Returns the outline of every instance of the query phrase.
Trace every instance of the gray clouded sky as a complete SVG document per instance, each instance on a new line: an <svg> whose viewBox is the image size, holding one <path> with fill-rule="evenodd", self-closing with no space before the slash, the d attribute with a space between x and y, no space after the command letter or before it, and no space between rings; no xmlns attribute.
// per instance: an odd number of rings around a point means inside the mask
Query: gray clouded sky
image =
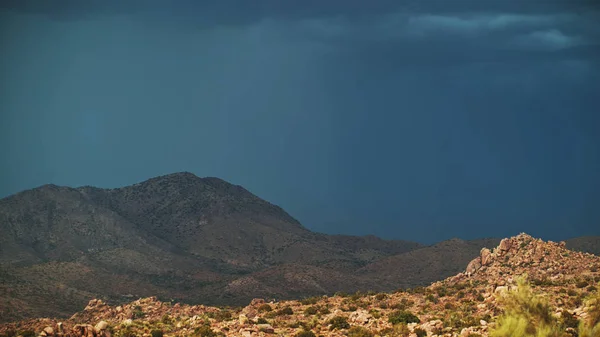
<svg viewBox="0 0 600 337"><path fill-rule="evenodd" d="M221 177L281 206L312 230L332 233L365 234L429 242L455 237L468 238L513 235L523 231L552 240L600 232L600 30L600 8L591 1L433 0L411 1L291 1L269 0L244 1L80 0L1 1L0 8L0 141L2 146L0 196L48 183L116 187L177 171Z"/></svg>

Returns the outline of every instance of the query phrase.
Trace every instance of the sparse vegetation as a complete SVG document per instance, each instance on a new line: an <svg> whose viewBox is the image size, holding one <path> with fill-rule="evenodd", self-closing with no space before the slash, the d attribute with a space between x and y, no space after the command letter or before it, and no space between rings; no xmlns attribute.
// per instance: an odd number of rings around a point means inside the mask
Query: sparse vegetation
<svg viewBox="0 0 600 337"><path fill-rule="evenodd" d="M388 316L388 320L391 324L408 323L420 323L420 322L419 318L412 313L408 311L403 310L399 310L392 313Z"/></svg>
<svg viewBox="0 0 600 337"><path fill-rule="evenodd" d="M141 305L140 307L139 305L134 307L132 314L133 319L140 319L144 317L145 315L143 311L142 310Z"/></svg>
<svg viewBox="0 0 600 337"><path fill-rule="evenodd" d="M353 326L348 330L347 335L349 337L372 337L375 335L371 331L363 327L359 326Z"/></svg>
<svg viewBox="0 0 600 337"><path fill-rule="evenodd" d="M346 329L350 327L349 323L348 323L346 318L342 316L337 316L332 318L331 318L328 323L329 324L331 325L330 330L342 329Z"/></svg>
<svg viewBox="0 0 600 337"><path fill-rule="evenodd" d="M317 307L313 306L309 306L311 307L307 307L304 311L304 314L308 316L309 315L314 315L318 313L318 311Z"/></svg>
<svg viewBox="0 0 600 337"><path fill-rule="evenodd" d="M560 320L553 316L551 307L545 299L533 293L524 278L519 278L517 282L517 289L510 292L501 299L504 304L504 312L498 319L496 327L490 333L490 337L508 337L512 336L535 337L561 337L565 335L566 328L574 328L577 324L579 328L578 336L583 337L600 336L600 311L597 306L598 302L598 296L588 299L589 315L588 319L580 323L570 314L563 309Z"/></svg>
<svg viewBox="0 0 600 337"><path fill-rule="evenodd" d="M277 315L279 316L284 315L293 315L293 309L289 306L287 306L277 311Z"/></svg>
<svg viewBox="0 0 600 337"><path fill-rule="evenodd" d="M151 331L151 336L154 337L163 337L164 334L162 330L155 329Z"/></svg>
<svg viewBox="0 0 600 337"><path fill-rule="evenodd" d="M591 273L583 261L595 261L596 257L571 254L570 260L562 260L559 268L544 270L547 264L530 263L533 250L539 248L539 242L534 242L518 253L526 257L517 255L513 249L507 268L502 266L503 254L499 255L483 270L469 276L460 274L429 286L402 293L353 293L345 297L309 297L302 300L265 303L265 300L254 301L246 307L212 307L165 303L151 298L138 300L115 309L95 300L90 302L87 309L72 320L65 321L66 331L71 331L74 321L95 324L99 321L88 314L98 312L109 324L107 330L115 337L149 336L153 337L172 336L212 337L233 334L276 336L316 336L343 335L351 337L395 336L426 336L426 331L438 336L491 337L599 337L600 312L597 285L593 282L600 276ZM39 336L40 326L25 325L10 325L11 330L0 325L0 337L14 337L14 331L34 330ZM561 253L550 246L551 260ZM527 277L525 271L531 271L532 278ZM126 320L140 315L142 319ZM513 242L511 247L520 247ZM98 337L107 337L99 333Z"/></svg>

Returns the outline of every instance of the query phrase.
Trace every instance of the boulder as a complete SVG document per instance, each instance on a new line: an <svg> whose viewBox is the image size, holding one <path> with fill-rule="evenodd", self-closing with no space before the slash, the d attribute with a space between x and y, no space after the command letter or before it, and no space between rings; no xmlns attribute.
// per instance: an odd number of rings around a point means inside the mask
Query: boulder
<svg viewBox="0 0 600 337"><path fill-rule="evenodd" d="M481 263L483 266L487 266L491 261L492 255L491 251L487 248L482 248L480 254L481 259Z"/></svg>
<svg viewBox="0 0 600 337"><path fill-rule="evenodd" d="M465 273L469 276L475 273L477 270L481 268L481 257L476 257L478 258L473 259L467 266Z"/></svg>
<svg viewBox="0 0 600 337"><path fill-rule="evenodd" d="M47 336L53 336L54 334L54 329L52 327L48 326L43 329L43 331L46 335Z"/></svg>

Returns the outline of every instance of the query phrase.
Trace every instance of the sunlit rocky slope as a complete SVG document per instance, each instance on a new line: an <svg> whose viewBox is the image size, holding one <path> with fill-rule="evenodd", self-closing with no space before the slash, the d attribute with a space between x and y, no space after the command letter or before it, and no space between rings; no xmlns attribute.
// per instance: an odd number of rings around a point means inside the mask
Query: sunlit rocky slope
<svg viewBox="0 0 600 337"><path fill-rule="evenodd" d="M600 279L600 256L567 250L564 243L546 242L521 233L515 237L504 239L494 248L481 250L462 272L428 286L393 292L338 294L334 296L321 296L289 301L270 301L256 298L244 307L219 308L201 305L194 306L159 301L154 297L142 298L124 305L110 306L97 299L91 300L84 310L67 319L40 318L2 325L0 332L5 335L28 334L63 336L312 336L487 336L498 329L497 320L505 311L505 299L516 290L517 279L522 278L530 285L532 298L541 299L548 303L547 312L550 321L566 336L575 336L578 324L600 320L600 309L598 301L598 283Z"/></svg>

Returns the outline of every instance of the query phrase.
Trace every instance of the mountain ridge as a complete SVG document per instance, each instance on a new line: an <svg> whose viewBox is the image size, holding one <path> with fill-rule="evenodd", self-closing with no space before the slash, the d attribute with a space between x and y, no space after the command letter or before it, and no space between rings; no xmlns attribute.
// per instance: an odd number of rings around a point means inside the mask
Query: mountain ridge
<svg viewBox="0 0 600 337"><path fill-rule="evenodd" d="M0 199L0 298L7 305L0 307L0 320L4 321L53 313L68 316L91 298L100 296L110 303L122 303L130 295L145 297L173 298L186 303L225 304L240 305L256 296L286 298L368 290L385 291L399 288L425 285L456 273L484 246L493 244L500 239L465 240L452 239L428 246L409 241L387 240L372 236L329 235L309 231L280 207L261 199L244 188L214 177L203 178L184 172L157 177L125 187L105 189L88 186L73 188L49 184ZM593 237L568 241L572 248L596 249L598 241ZM19 303L19 310L11 310L11 303ZM49 280L38 275L54 275ZM54 308L44 303L55 303Z"/></svg>

